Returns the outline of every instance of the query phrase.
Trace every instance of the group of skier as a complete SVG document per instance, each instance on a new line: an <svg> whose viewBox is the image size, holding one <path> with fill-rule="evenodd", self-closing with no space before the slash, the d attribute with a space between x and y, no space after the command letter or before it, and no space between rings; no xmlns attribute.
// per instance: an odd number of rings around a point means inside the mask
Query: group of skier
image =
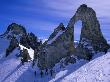
<svg viewBox="0 0 110 82"><path fill-rule="evenodd" d="M45 72L42 70L40 72L41 79L44 75L48 75L50 73L51 78L52 77L54 73L54 70L52 69L48 70L46 67ZM35 77L36 75L36 70L34 73Z"/></svg>

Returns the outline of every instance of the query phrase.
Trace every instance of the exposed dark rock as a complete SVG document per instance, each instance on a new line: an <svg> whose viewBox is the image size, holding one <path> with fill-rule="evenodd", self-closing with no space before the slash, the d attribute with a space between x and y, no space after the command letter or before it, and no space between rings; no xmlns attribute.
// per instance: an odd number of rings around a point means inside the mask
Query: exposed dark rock
<svg viewBox="0 0 110 82"><path fill-rule="evenodd" d="M69 65L67 64L71 63L73 64L76 63L76 59L73 57L69 56L67 57L66 57L64 61L65 65Z"/></svg>
<svg viewBox="0 0 110 82"><path fill-rule="evenodd" d="M87 38L83 38L79 43L77 47L76 48L76 53L74 53L78 55L76 56L79 58L81 58L89 60L91 59L93 54L95 54L95 52L92 45L91 41L86 39Z"/></svg>
<svg viewBox="0 0 110 82"><path fill-rule="evenodd" d="M36 48L37 50L40 45L41 47L42 42L39 42L36 36L32 33L28 33L27 35L22 36L20 40L20 44L21 44L26 47L29 48L31 48L35 50Z"/></svg>
<svg viewBox="0 0 110 82"><path fill-rule="evenodd" d="M4 37L8 37L6 38L11 39L13 37L17 37L15 38L19 39L19 37L26 34L26 31L24 27L15 23L13 23L9 25L6 31L3 35L0 36Z"/></svg>
<svg viewBox="0 0 110 82"><path fill-rule="evenodd" d="M65 29L64 25L62 24L64 23L60 23L58 27L55 29L54 30L54 31L50 36L48 40L50 40L54 38L57 34L59 31L64 31Z"/></svg>
<svg viewBox="0 0 110 82"><path fill-rule="evenodd" d="M22 49L24 50L20 52L22 53L20 53L22 57L21 61L23 62L21 63L28 62L28 60L32 60L31 59L27 50L28 49Z"/></svg>
<svg viewBox="0 0 110 82"><path fill-rule="evenodd" d="M99 21L97 19L95 11L91 8L90 7L86 7L88 6L84 4L80 6L73 17L71 19L67 27L67 28L71 30L72 28L74 31L74 24L79 20L83 21L82 22L82 26L80 38L80 42L82 42L82 41L85 37L85 40L89 40L91 43L92 48L93 46L94 51L102 51L106 52L110 47L107 43L107 42L104 38L101 31ZM85 58L85 60L87 56L88 58L88 52L90 53L89 50L88 50L86 54L86 51L87 49L86 49L82 47L83 45L84 44L79 44L78 48L77 48L79 52L79 49L81 53L85 52L85 53L81 55L86 55ZM89 55L90 56L92 54L89 54ZM72 34L74 34L73 32Z"/></svg>
<svg viewBox="0 0 110 82"><path fill-rule="evenodd" d="M64 30L60 29L63 27L63 28L65 27L61 24L56 28L58 29L55 29L51 36L54 34L55 34L54 37L49 38L49 40L43 44L43 45L39 54L39 58L38 63L39 67L43 69L48 68L52 68L56 63L60 62L61 59L66 57L70 55L74 52L73 41L72 37L74 36L69 36L68 32L67 32L65 28L65 30L63 29ZM55 33L56 31L56 35Z"/></svg>
<svg viewBox="0 0 110 82"><path fill-rule="evenodd" d="M97 19L95 11L91 8L84 4L77 9L77 10L75 14L70 20L66 29L65 29L63 24L60 24L54 31L47 41L47 42L44 43L39 54L39 58L38 63L40 67L40 68L44 69L47 68L51 68L63 58L68 57L66 56L71 56L73 54L78 57L81 58L89 60L91 59L93 54L98 51L104 51L106 52L109 47L110 49L110 47L107 43L107 42L104 38L101 31L99 21ZM74 24L79 20L83 21L82 22L82 27L81 31L80 40L78 45L76 49L74 46L74 42L73 44L74 38ZM61 31L61 30L63 26L64 30ZM85 45L86 41L89 44ZM60 31L61 32L63 32L59 34L61 35L58 35ZM88 47L89 45L89 49Z"/></svg>
<svg viewBox="0 0 110 82"><path fill-rule="evenodd" d="M13 24L9 25L6 31L3 35L0 36L2 38L6 38L10 41L10 45L9 46L6 50L6 56L8 56L13 50L19 46L19 43L24 46L28 48L32 48L34 50L38 50L36 52L39 50L39 46L41 46L42 42L39 42L37 37L32 33L27 33L24 27L15 23L11 23ZM36 55L36 53L34 54Z"/></svg>

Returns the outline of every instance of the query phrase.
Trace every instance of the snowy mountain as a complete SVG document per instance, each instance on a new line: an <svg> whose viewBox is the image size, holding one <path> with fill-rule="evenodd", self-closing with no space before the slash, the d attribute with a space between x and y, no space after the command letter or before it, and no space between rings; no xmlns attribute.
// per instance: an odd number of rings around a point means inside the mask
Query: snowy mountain
<svg viewBox="0 0 110 82"><path fill-rule="evenodd" d="M19 47L20 48L19 51L20 53L20 50L24 52L23 49L27 50L29 54L31 52L34 56L34 50L36 50L37 51L39 46L42 44L42 43L38 41L37 37L31 32L31 33L26 32L26 31L25 27L22 26L18 24L14 23L13 23L11 24L7 27L7 28L6 32L4 34L0 35L0 59L4 57L6 57L10 55L15 49ZM31 57L33 61L33 57L31 55Z"/></svg>
<svg viewBox="0 0 110 82"><path fill-rule="evenodd" d="M110 62L110 52L109 52L106 54L99 52L93 56L91 61L90 62L86 60L82 59L76 59L78 58L73 56L73 60L72 58L73 63L68 63L65 65L65 59L67 58L63 58L59 61L61 62L56 63L54 67L53 68L53 74L51 77L51 69L48 69L48 74L49 75L45 74L45 70L42 70L43 72L43 77L41 77L40 73L41 73L41 69L37 66L38 59L35 61L35 54L37 46L40 44L38 43L36 43L36 39L34 35L35 34L31 34L27 35L27 32L25 36L20 34L20 31L16 31L18 32L16 36L15 28L14 30L12 28L11 32L9 31L4 34L0 36L0 82L110 82L110 70L109 66ZM52 34L49 40L47 40L47 44L51 45L59 36L63 34L64 31L59 30L59 32L56 28L57 31ZM22 58L22 56L18 56L22 53L22 54L28 54L30 58L26 63L25 61L23 66L21 60ZM6 58L6 52L9 47L10 50L10 46L11 44L12 49L14 44L17 45L15 44L19 45L15 47L14 48L8 56ZM74 45L78 47L79 41L74 41ZM24 53L26 49L28 53ZM67 59L66 61L71 62L70 58L69 61ZM34 67L33 64L34 60L35 62L34 65L35 63ZM19 34L21 36L18 36ZM12 37L14 36L15 38ZM18 27L17 29L19 29ZM17 38L17 42L16 40ZM13 33L12 31L13 30ZM24 52L21 52L22 51ZM74 60L75 59L77 60Z"/></svg>
<svg viewBox="0 0 110 82"><path fill-rule="evenodd" d="M100 29L100 25L95 12L92 8L88 7L86 4L82 4L77 10L75 14L70 20L66 28L63 23L60 23L58 27L54 29L53 33L52 33L46 41L43 41L44 43L40 40L39 41L37 36L31 32L32 33L28 33L25 28L21 25L14 23L10 24L4 34L0 35L0 82L110 82L110 50L110 46L107 42L105 38L104 39L103 34ZM81 31L80 40L78 41L74 41L74 25L77 20L81 20L82 22L82 27Z"/></svg>

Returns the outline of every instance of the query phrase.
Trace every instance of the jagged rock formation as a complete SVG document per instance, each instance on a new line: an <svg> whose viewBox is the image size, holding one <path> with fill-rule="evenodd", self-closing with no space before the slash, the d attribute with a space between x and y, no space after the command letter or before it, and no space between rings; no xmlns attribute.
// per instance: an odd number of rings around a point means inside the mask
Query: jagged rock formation
<svg viewBox="0 0 110 82"><path fill-rule="evenodd" d="M101 31L99 22L97 19L95 11L91 8L84 4L83 3L77 10L75 14L70 20L66 29L62 22L59 25L50 36L48 40L42 45L42 42L39 42L37 37L32 33L27 33L24 27L15 23L12 23L12 24L8 26L7 31L2 35L0 35L0 38L7 38L10 42L9 46L6 50L6 56L8 56L15 48L19 46L19 44L20 44L28 48L32 48L35 52L34 58L35 58L34 60L38 58L38 67L42 70L47 68L51 68L55 66L56 63L60 62L61 59L65 59L65 64L71 63L75 63L76 61L75 57L80 58L81 58L89 60L91 59L93 54L98 51L102 51L107 52L107 51L110 47L107 43L107 42L104 38ZM80 40L78 45L75 49L74 40L74 24L79 20L83 21L82 22L82 27L81 31ZM28 55L27 50L23 50L21 54L22 55L24 59L23 61L27 61L28 57L29 59Z"/></svg>
<svg viewBox="0 0 110 82"><path fill-rule="evenodd" d="M83 39L86 43L86 39L88 42L88 39L91 44L91 47L93 47L94 51L102 51L107 52L108 48L110 47L107 43L107 42L104 38L101 31L99 21L97 19L95 11L91 8L90 7L86 7L88 6L84 4L80 6L73 17L71 19L67 27L68 29L73 30L74 30L74 24L79 20L83 21L82 22L82 26L80 38L80 42L78 46L77 51L86 56L84 56L85 59L89 59L85 57L89 56L90 55L86 55L88 52L86 51L89 51L88 47L84 47L84 44L82 44ZM87 53L82 53L84 52L87 52ZM89 52L90 54L91 53L93 52ZM73 32L72 34L74 34Z"/></svg>
<svg viewBox="0 0 110 82"><path fill-rule="evenodd" d="M77 10L75 14L70 20L66 29L62 23L57 27L49 38L44 44L41 49L41 51L39 57L38 65L41 69L50 68L52 67L63 58L70 56L73 54L79 58L83 58L89 60L92 58L92 54L93 54L98 51L102 51L106 52L110 47L107 43L107 42L104 38L101 31L99 21L97 19L95 11L91 8L84 4L77 9ZM74 42L73 44L74 38L74 24L79 20L83 21L82 22L82 27L81 31L80 40L77 48L74 47Z"/></svg>
<svg viewBox="0 0 110 82"><path fill-rule="evenodd" d="M51 68L63 58L69 56L74 52L73 39L70 39L74 36L69 36L69 34L62 23L54 30L54 32L50 36L48 40L49 41L46 41L43 45L41 49L41 52L39 54L38 65L41 69L50 68Z"/></svg>
<svg viewBox="0 0 110 82"><path fill-rule="evenodd" d="M29 33L25 35L20 38L20 44L21 44L26 47L28 48L32 47L31 48L35 50L36 49L38 49L38 45L39 47L42 43L43 42L38 42L38 40L36 36L32 33Z"/></svg>
<svg viewBox="0 0 110 82"><path fill-rule="evenodd" d="M62 24L64 23L60 23L58 27L55 29L54 30L54 31L50 36L48 40L50 40L54 38L57 34L59 31L64 31L65 29L64 25Z"/></svg>
<svg viewBox="0 0 110 82"><path fill-rule="evenodd" d="M40 47L42 43L43 42L38 42L38 40L36 36L32 33L27 33L25 27L22 26L15 23L13 23L9 25L5 33L1 35L0 34L0 38L5 38L10 41L10 43L7 49L6 50L6 57L15 49L20 46L18 45L20 44L28 48L33 48L31 49L36 50L35 56L37 53L39 45Z"/></svg>
<svg viewBox="0 0 110 82"><path fill-rule="evenodd" d="M6 31L2 36L1 34L1 37L5 37L9 39L14 38L12 37L17 37L15 38L19 40L21 36L26 35L26 31L24 27L15 23L13 23L9 25Z"/></svg>
<svg viewBox="0 0 110 82"><path fill-rule="evenodd" d="M22 60L22 64L24 64L24 62L28 62L28 60L32 60L31 59L27 50L28 49L22 49L24 50L20 52L21 58L22 56L21 62Z"/></svg>

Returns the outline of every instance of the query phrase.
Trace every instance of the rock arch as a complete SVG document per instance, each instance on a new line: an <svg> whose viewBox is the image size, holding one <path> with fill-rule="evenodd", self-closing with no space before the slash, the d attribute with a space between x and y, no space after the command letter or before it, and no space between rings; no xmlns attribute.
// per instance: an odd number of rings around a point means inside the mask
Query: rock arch
<svg viewBox="0 0 110 82"><path fill-rule="evenodd" d="M84 4L80 6L77 10L75 14L70 20L67 27L68 32L70 32L69 30L71 30L71 32L70 34L74 34L72 30L74 30L74 24L79 20L83 21L82 22L82 26L80 38L80 42L84 39L86 39L90 41L91 41L91 43L95 51L107 51L109 47L109 45L108 45L106 40L104 38L101 31L99 21L97 19L95 11L91 8L90 7L86 7L88 6ZM81 45L80 43L79 46ZM74 38L74 35L73 36Z"/></svg>
<svg viewBox="0 0 110 82"><path fill-rule="evenodd" d="M75 55L80 58L87 59L91 59L91 55L92 53L91 49L88 49L88 45L85 46L85 43L88 43L92 49L92 50L96 52L97 51L105 51L105 53L110 46L107 43L107 42L104 38L101 31L99 21L97 19L95 11L91 8L87 7L88 6L84 4L80 6L73 17L70 20L67 26L67 28L66 29L62 23L54 30L54 31L50 36L48 40L42 45L39 53L38 66L41 69L50 68L54 67L56 63L60 62L60 61L62 58L71 57L71 55ZM82 26L80 38L80 42L77 48L74 47L74 42L73 44L74 38L74 24L79 20L83 21L82 22ZM60 33L58 32L62 32L57 38L54 36L58 36L56 35Z"/></svg>

